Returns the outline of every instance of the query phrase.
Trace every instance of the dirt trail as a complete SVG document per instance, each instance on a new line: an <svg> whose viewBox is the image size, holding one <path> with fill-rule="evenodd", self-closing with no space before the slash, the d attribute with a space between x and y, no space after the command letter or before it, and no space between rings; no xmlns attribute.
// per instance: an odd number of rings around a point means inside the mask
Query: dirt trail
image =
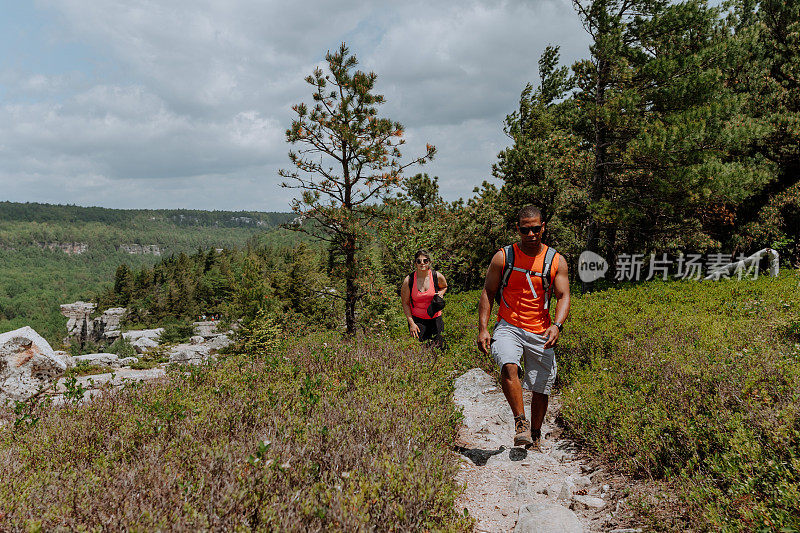
<svg viewBox="0 0 800 533"><path fill-rule="evenodd" d="M557 395L552 397L543 429L544 453L513 447L513 415L497 382L482 370L475 368L456 379L454 397L455 404L463 409L464 423L459 433L455 448L462 458L457 481L465 485L465 491L457 505L468 510L477 521L476 531L487 532L516 531L606 531L633 532L637 529L614 529L614 514L619 512L621 503L614 498L618 487L611 487L603 478L602 473L577 457L577 450L571 442L558 438L562 430L554 423L560 407ZM526 412L529 417L530 393L525 391Z"/></svg>

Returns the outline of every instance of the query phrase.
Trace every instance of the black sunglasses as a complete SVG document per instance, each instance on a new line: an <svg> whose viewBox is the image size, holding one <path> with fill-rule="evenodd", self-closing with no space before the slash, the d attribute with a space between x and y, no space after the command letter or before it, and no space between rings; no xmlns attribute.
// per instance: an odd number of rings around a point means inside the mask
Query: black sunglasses
<svg viewBox="0 0 800 533"><path fill-rule="evenodd" d="M416 261L417 264L425 264L429 263L429 259L425 258L420 258L416 259Z"/></svg>
<svg viewBox="0 0 800 533"><path fill-rule="evenodd" d="M532 232L532 233L536 234L540 232L543 226L539 225L537 226L519 226L519 232L524 235L526 235Z"/></svg>

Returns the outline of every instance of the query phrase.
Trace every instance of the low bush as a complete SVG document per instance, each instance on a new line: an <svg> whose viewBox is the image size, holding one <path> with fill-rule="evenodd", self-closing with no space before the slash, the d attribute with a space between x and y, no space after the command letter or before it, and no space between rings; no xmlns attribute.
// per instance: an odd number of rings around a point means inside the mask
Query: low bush
<svg viewBox="0 0 800 533"><path fill-rule="evenodd" d="M559 362L563 399L563 416L570 428L600 456L632 475L665 481L680 504L668 510L645 505L655 528L742 531L800 531L800 352L794 332L800 313L800 275L790 271L781 277L744 281L650 283L625 290L613 290L575 297L571 319L560 342Z"/></svg>
<svg viewBox="0 0 800 533"><path fill-rule="evenodd" d="M170 373L167 382L132 384L118 392L98 395L90 404L63 406L29 413L38 423L0 429L0 500L2 529L17 530L225 530L300 531L411 530L468 531L472 521L454 509L456 461L449 448L461 419L450 399L452 373L470 363L445 353L437 358L414 342L376 335L346 343L333 333L292 339L292 348L253 344L255 351L228 356L216 364L182 368ZM16 415L10 410L3 415L11 422Z"/></svg>
<svg viewBox="0 0 800 533"><path fill-rule="evenodd" d="M158 341L161 344L170 344L186 342L194 335L194 326L190 323L177 322L165 325Z"/></svg>

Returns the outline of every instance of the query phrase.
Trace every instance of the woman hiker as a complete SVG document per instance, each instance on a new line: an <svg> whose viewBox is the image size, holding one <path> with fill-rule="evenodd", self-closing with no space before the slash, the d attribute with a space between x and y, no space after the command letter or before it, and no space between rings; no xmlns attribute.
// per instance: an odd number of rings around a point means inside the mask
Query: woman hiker
<svg viewBox="0 0 800 533"><path fill-rule="evenodd" d="M430 256L426 250L422 249L415 254L414 261L415 271L404 279L401 288L401 298L404 312L408 321L411 336L421 341L432 340L434 345L439 348L444 348L443 337L444 328L441 310L436 311L433 315L429 315L429 307L435 296L442 297L447 290L447 283L445 277L431 268Z"/></svg>

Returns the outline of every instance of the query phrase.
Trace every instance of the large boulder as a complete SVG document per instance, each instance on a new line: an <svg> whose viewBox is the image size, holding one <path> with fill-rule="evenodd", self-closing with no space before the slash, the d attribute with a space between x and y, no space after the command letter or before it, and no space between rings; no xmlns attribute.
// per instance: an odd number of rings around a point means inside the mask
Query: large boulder
<svg viewBox="0 0 800 533"><path fill-rule="evenodd" d="M131 330L123 333L122 336L127 340L133 343L135 341L141 338L148 338L154 340L158 339L163 332L165 328L154 328L156 329L136 330Z"/></svg>
<svg viewBox="0 0 800 533"><path fill-rule="evenodd" d="M16 330L0 334L0 403L9 400L25 400L53 383L68 368L63 358L55 354L49 343L28 326Z"/></svg>
<svg viewBox="0 0 800 533"><path fill-rule="evenodd" d="M140 337L131 343L133 347L138 354L144 353L150 349L159 346L158 342L152 338L148 337Z"/></svg>
<svg viewBox="0 0 800 533"><path fill-rule="evenodd" d="M170 352L169 362L177 364L199 364L210 358L210 348L205 344L177 344Z"/></svg>
<svg viewBox="0 0 800 533"><path fill-rule="evenodd" d="M218 351L228 346L234 342L225 334L216 336L209 340L205 343L207 347L211 350Z"/></svg>

